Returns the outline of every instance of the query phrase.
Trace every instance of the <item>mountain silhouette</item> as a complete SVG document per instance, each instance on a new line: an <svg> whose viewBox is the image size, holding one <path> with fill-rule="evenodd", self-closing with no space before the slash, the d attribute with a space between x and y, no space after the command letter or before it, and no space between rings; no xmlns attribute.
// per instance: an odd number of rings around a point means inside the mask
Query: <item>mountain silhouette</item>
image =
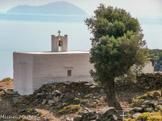
<svg viewBox="0 0 162 121"><path fill-rule="evenodd" d="M21 5L18 6L10 9L6 12L8 13L19 14L47 14L62 15L86 15L86 12L80 8L68 2L63 1L59 1L57 2L51 3L43 5L37 6Z"/></svg>

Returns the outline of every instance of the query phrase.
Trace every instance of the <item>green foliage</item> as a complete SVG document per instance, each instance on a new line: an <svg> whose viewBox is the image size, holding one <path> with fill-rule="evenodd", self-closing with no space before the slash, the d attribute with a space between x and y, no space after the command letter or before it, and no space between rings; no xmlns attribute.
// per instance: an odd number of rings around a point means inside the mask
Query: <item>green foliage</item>
<svg viewBox="0 0 162 121"><path fill-rule="evenodd" d="M144 99L140 99L136 98L138 99L133 99L132 102L132 106L140 106L144 101Z"/></svg>
<svg viewBox="0 0 162 121"><path fill-rule="evenodd" d="M127 120L126 118L122 120L125 121L162 121L162 113L160 112L153 112L151 113L147 112L145 113L140 114L136 119L134 119L128 118Z"/></svg>
<svg viewBox="0 0 162 121"><path fill-rule="evenodd" d="M133 100L132 100L132 106L140 106L145 100L151 100L154 99L154 100L160 98L160 96L161 94L160 94L160 90L157 91L151 91L151 92L148 92L142 95L135 98L133 98ZM159 97L157 97L159 95ZM157 94L159 94L157 95ZM156 94L156 95L155 94Z"/></svg>
<svg viewBox="0 0 162 121"><path fill-rule="evenodd" d="M40 116L41 114L42 113L38 112L34 109L30 108L31 109L26 109L19 112L20 114L25 115L31 115Z"/></svg>
<svg viewBox="0 0 162 121"><path fill-rule="evenodd" d="M8 81L13 80L11 78L7 77L5 78L4 78L0 81Z"/></svg>
<svg viewBox="0 0 162 121"><path fill-rule="evenodd" d="M137 117L137 120L144 121L162 121L162 113L160 112L154 112L150 113L146 112L147 113L143 113Z"/></svg>
<svg viewBox="0 0 162 121"><path fill-rule="evenodd" d="M62 103L62 107L64 107L68 105L67 103Z"/></svg>
<svg viewBox="0 0 162 121"><path fill-rule="evenodd" d="M59 114L64 114L78 112L79 110L79 113L82 109L80 105L69 105L58 111Z"/></svg>
<svg viewBox="0 0 162 121"><path fill-rule="evenodd" d="M129 119L131 118L128 119L124 118L123 121L137 121L134 119Z"/></svg>
<svg viewBox="0 0 162 121"><path fill-rule="evenodd" d="M89 98L92 97L92 94L89 94L85 95L85 98Z"/></svg>
<svg viewBox="0 0 162 121"><path fill-rule="evenodd" d="M74 98L74 101L77 103L85 104L87 101L79 98Z"/></svg>
<svg viewBox="0 0 162 121"><path fill-rule="evenodd" d="M91 75L95 78L93 79L101 82L101 84L109 83L110 80L114 80L115 77L118 77L128 73L133 65L143 66L145 62L147 59L147 50L143 48L145 47L146 43L143 39L143 36L142 31L137 19L131 17L131 15L124 10L122 9L110 7L105 7L105 6L101 4L95 12L95 16L86 20L86 23L89 29L93 35L92 41L92 45L90 62L94 64L95 71L91 71Z"/></svg>
<svg viewBox="0 0 162 121"><path fill-rule="evenodd" d="M131 32L141 34L142 37L144 35L141 33L141 29L137 20L137 19L130 17L132 16L123 9L115 8L114 8L110 6L109 7L105 7L102 3L98 8L98 9L94 11L95 15L95 16L91 18L86 20L86 23L94 36L93 40L96 41L102 37L102 36L106 36L109 35L110 37L113 36L115 38L121 37L122 36L129 31L133 31Z"/></svg>

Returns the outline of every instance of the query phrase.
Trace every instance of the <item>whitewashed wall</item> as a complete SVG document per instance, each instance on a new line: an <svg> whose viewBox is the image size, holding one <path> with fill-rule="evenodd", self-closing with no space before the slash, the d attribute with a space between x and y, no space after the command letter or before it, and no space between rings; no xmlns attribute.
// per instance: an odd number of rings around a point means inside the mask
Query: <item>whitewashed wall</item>
<svg viewBox="0 0 162 121"><path fill-rule="evenodd" d="M14 53L13 56L14 73L13 76L14 74L14 78L13 85L14 91L17 91L19 94L24 95L32 94L33 92L33 72L32 74L33 66L33 55L24 54L18 53Z"/></svg>
<svg viewBox="0 0 162 121"><path fill-rule="evenodd" d="M144 73L154 73L154 66L152 62L153 61L150 61L147 63L146 64L142 71Z"/></svg>
<svg viewBox="0 0 162 121"><path fill-rule="evenodd" d="M33 70L33 79L34 81L33 86L34 90L38 89L41 85L52 82L71 81L83 80L88 81L92 80L92 79L89 72L93 67L91 63L90 65L89 58L90 54L88 53L74 53L72 54L54 54L34 55ZM67 70L72 70L72 76L70 77L67 76Z"/></svg>

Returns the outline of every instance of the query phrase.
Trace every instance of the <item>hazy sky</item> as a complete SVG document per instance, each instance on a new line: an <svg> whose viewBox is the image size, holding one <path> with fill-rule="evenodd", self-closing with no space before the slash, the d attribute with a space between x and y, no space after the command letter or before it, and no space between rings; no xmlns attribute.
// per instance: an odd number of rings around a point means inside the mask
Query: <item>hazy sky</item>
<svg viewBox="0 0 162 121"><path fill-rule="evenodd" d="M49 50L51 45L50 40L50 35L55 33L56 35L59 28L62 32L62 34L68 34L69 40L69 50L89 50L91 47L91 41L88 39L93 36L89 34L89 30L87 30L87 27L84 22L76 23L64 23L50 22L28 21L16 21L0 20L0 55L1 59L0 60L0 79L7 77L12 77L13 73L12 55L13 51L38 51ZM162 35L162 0L63 0L69 2L79 7L85 11L89 16L93 15L93 12L97 7L101 3L112 6L125 9L126 11L130 12L132 16L138 19L141 25L144 34L144 38L147 42L148 48L155 49L157 48L162 49L162 39L161 41ZM30 5L37 6L57 1L63 1L61 0L0 0L0 13L4 13L9 9L16 6L21 5Z"/></svg>
<svg viewBox="0 0 162 121"><path fill-rule="evenodd" d="M78 6L84 10L89 14L92 15L93 13L93 12L100 3L105 3L103 4L115 6L126 9L128 11L134 16L139 17L143 16L154 17L152 16L157 17L158 16L162 17L162 0L64 0L72 3ZM59 1L63 1L61 0L0 0L0 12L4 12L8 10L8 9L18 5L37 5L46 4L52 2Z"/></svg>

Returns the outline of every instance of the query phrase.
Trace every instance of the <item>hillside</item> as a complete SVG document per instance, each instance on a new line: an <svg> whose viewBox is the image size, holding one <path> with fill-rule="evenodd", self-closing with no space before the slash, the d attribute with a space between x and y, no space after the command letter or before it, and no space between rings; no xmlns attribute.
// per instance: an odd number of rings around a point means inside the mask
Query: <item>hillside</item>
<svg viewBox="0 0 162 121"><path fill-rule="evenodd" d="M83 10L76 6L68 2L62 1L58 1L60 2L56 2L43 5L37 6L36 6L20 5L15 7L8 10L7 13L14 13L19 14L17 13L26 14L48 14L63 15L86 15L86 14Z"/></svg>
<svg viewBox="0 0 162 121"><path fill-rule="evenodd" d="M16 117L14 121L73 121L122 121L121 113L123 112L115 110L115 108L107 106L107 102L104 91L101 86L94 82L87 82L83 81L73 82L67 82L53 83L44 85L36 91L31 95L26 96L22 96L13 91L13 79L6 78L0 81L0 115L6 115L15 116L23 115L23 117ZM138 121L148 121L143 118L153 118L157 121L161 121L162 117L160 114L162 110L162 99L160 90L148 91L145 92L144 90L140 91L120 90L121 91L117 91L117 96L124 111L127 117L124 121L137 121L134 119L138 119ZM156 121L154 120L148 120L151 121ZM10 119L12 118L7 118Z"/></svg>

